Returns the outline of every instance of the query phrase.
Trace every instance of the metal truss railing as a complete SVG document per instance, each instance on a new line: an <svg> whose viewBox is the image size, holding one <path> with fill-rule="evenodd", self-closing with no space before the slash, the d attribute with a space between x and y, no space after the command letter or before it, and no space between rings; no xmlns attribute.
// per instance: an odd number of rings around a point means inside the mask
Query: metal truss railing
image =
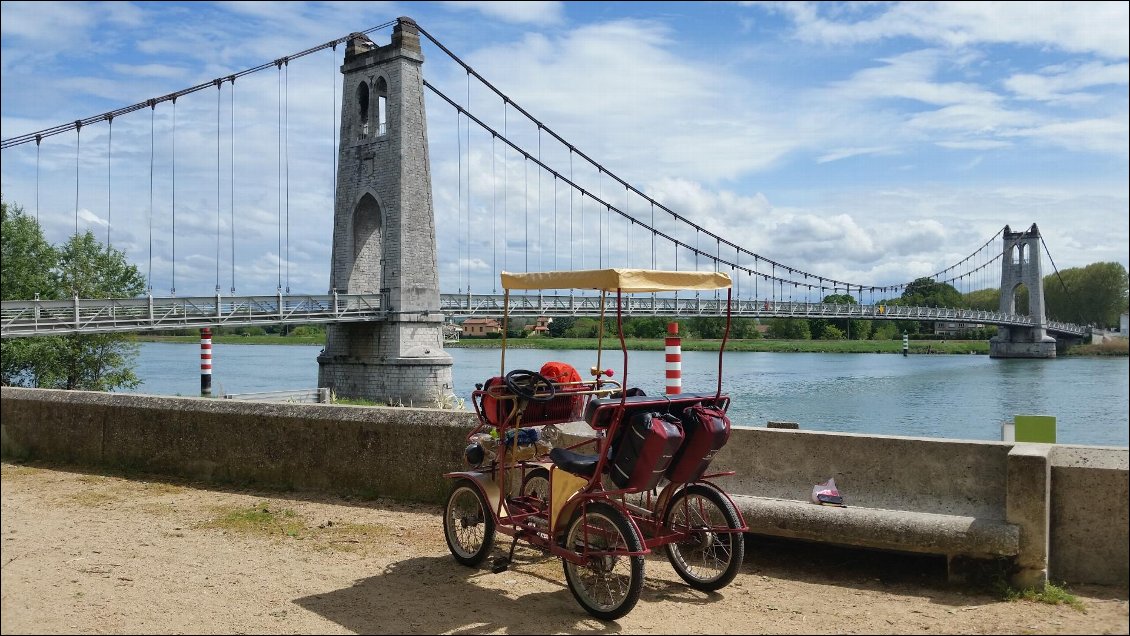
<svg viewBox="0 0 1130 636"><path fill-rule="evenodd" d="M762 300L734 300L732 315L755 318L810 318L888 320L914 320L1002 326L1032 327L1036 323L1030 316L978 310L890 305L851 305ZM623 314L631 316L649 315L679 317L725 315L725 298L665 296L643 294L625 296ZM510 294L509 314L513 316L600 316L602 308L599 295L550 295ZM469 316L495 317L503 315L505 296L496 294L440 294L440 308L447 316ZM1089 331L1086 327L1063 322L1048 322L1044 325L1047 330L1081 337ZM614 295L607 295L603 308L606 316L615 315L616 300Z"/></svg>
<svg viewBox="0 0 1130 636"><path fill-rule="evenodd" d="M162 331L201 327L375 321L388 315L380 295L289 295L277 294L273 296L151 297L124 299L76 299L60 301L4 301L0 310L0 333L3 338L78 333L93 333Z"/></svg>
<svg viewBox="0 0 1130 636"><path fill-rule="evenodd" d="M0 313L3 338L76 333L163 331L203 327L377 321L389 316L381 295L275 295L271 296L153 297L126 299L76 299L61 301L3 301ZM851 305L762 300L734 300L733 315L756 318L808 318L930 321L985 325L1031 327L1036 323L1028 316L978 310L887 305ZM632 317L645 315L681 317L725 315L724 298L641 294L625 296L624 314ZM599 316L602 310L600 296L511 294L510 316ZM440 311L449 317L502 316L504 295L440 294ZM1048 322L1043 326L1050 332L1079 336L1087 335L1089 328L1063 322ZM607 296L603 308L605 315L615 315L615 296Z"/></svg>

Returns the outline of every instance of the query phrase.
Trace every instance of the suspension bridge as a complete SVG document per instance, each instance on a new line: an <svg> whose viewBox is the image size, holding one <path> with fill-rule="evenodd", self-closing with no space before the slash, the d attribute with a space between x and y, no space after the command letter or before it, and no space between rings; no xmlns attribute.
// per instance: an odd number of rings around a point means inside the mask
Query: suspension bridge
<svg viewBox="0 0 1130 636"><path fill-rule="evenodd" d="M1041 258L1055 265L1036 225L1018 233L1005 226L967 255L928 278L969 291L1001 286L999 311L907 306L893 303L914 281L880 285L836 279L766 257L664 205L593 158L520 105L413 20L401 18L245 70L115 110L1 141L5 155L35 146L35 216L42 224L71 212L40 208L40 155L46 141L74 136L74 235L81 234L81 167L105 159L105 247L113 247L112 229L132 225L135 234L148 234L147 261L134 257L147 282L146 295L136 298L32 298L2 301L2 338L79 333L159 331L222 326L328 323L327 347L319 359L321 384L338 387L338 394L411 393L409 384L449 384L450 357L442 352L441 325L451 318L501 315L505 298L496 290L500 271L623 268L722 270L733 278L733 315L757 318L820 318L941 321L998 326L992 354L998 357L1053 357L1055 335L1074 339L1088 336L1087 327L1045 320ZM244 120L277 120L275 214L245 220L237 190ZM298 240L333 241L327 294L292 293L292 198L295 220L320 208L333 209L332 233ZM332 57L332 123L329 136L291 123L290 95L314 90L290 87L290 69L320 54ZM332 136L332 184L323 203L300 205L290 189L291 137L304 140ZM114 127L131 122L134 148L148 151L148 200L114 204ZM508 297L513 316L596 316L609 311L608 298L573 292ZM649 294L627 297L626 315L708 316L725 314L723 298ZM428 139L428 127L454 132L457 160L454 193L435 206ZM422 42L428 43L465 78L465 92L424 79ZM261 257L277 267L276 286L251 295L237 293L237 277L254 272ZM237 107L237 79L242 103L264 101L242 95L247 86L269 92L269 72L276 72L277 112L248 113ZM263 230L264 220L275 220L277 241L268 255L242 253L244 234ZM214 292L195 296L177 295L177 267L183 279L215 270ZM444 253L451 277L441 281L436 236L437 225L456 238L457 254ZM214 167L182 168L178 183L178 156L213 154ZM156 115L163 110L167 153L158 162ZM207 206L184 202L185 194L215 191ZM184 113L178 131L177 104L196 99L194 120ZM1029 290L1029 311L1016 311L1016 293L1022 285ZM428 97L440 106L441 120L427 120L424 105ZM368 36L392 27L392 43L380 46ZM156 178L163 168L166 200L158 206ZM215 91L214 119L203 104L208 90ZM177 137L195 139L196 147L177 151ZM93 136L106 145L92 158L89 139ZM853 303L823 303L829 295L853 298ZM205 214L214 216L214 230L203 230ZM181 192L181 231L177 223L177 192ZM135 215L118 223L123 207ZM167 276L168 294L155 291ZM258 184L259 200L271 186ZM144 240L129 245L144 252Z"/></svg>

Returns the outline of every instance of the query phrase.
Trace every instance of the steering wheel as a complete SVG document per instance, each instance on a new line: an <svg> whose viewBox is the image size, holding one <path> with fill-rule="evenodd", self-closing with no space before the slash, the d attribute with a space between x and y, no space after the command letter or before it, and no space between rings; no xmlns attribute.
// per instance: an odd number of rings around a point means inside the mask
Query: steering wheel
<svg viewBox="0 0 1130 636"><path fill-rule="evenodd" d="M536 402L548 402L555 396L556 390L555 384L539 373L523 369L515 369L505 375L505 383L508 389L518 396Z"/></svg>

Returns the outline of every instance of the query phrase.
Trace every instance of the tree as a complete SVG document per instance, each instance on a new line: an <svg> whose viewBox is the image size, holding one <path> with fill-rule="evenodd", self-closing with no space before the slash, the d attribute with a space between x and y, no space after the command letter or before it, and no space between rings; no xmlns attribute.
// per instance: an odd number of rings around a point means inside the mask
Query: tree
<svg viewBox="0 0 1130 636"><path fill-rule="evenodd" d="M803 319L791 318L776 318L769 321L768 337L778 339L811 339L811 334L809 326L809 321Z"/></svg>
<svg viewBox="0 0 1130 636"><path fill-rule="evenodd" d="M1099 262L1080 268L1072 268L1044 277L1046 312L1050 319L1085 325L1096 325L1102 327L1118 326L1121 313L1127 310L1128 271L1118 262Z"/></svg>
<svg viewBox="0 0 1130 636"><path fill-rule="evenodd" d="M961 293L955 288L947 283L939 283L928 277L923 277L917 279L908 285L901 296L904 305L911 306L960 308L964 306L964 299Z"/></svg>
<svg viewBox="0 0 1130 636"><path fill-rule="evenodd" d="M124 253L101 245L90 232L72 236L62 247L56 248L47 243L37 222L25 215L20 207L3 204L3 226L0 236L3 257L0 295L7 300L31 300L38 294L40 299L87 298L118 298L138 296L144 289L144 278L135 267L126 261ZM7 385L104 391L135 386L141 382L132 371L138 348L127 335L100 334L21 338L3 341L0 380Z"/></svg>

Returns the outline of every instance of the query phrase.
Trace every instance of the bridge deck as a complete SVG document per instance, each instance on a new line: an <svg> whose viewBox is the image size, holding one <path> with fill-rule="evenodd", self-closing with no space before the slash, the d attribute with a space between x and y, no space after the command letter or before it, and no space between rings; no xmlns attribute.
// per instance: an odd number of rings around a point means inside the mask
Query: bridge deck
<svg viewBox="0 0 1130 636"><path fill-rule="evenodd" d="M0 316L3 338L43 335L177 330L202 327L379 321L391 313L380 295L277 295L271 296L151 297L127 299L77 299L62 301L3 301ZM1035 321L1029 316L979 310L888 305L852 305L763 300L733 300L733 315L754 318L810 318L955 322L973 325L1032 327ZM509 313L513 316L587 316L614 315L616 308L615 297L607 297L602 308L599 296L582 295L511 294ZM725 314L725 299L712 296L639 294L625 297L624 314L631 316L649 315L673 317L720 316ZM505 307L503 295L440 294L440 311L448 317L501 316ZM1048 322L1044 326L1049 332L1078 337L1086 335L1088 328L1068 323Z"/></svg>

